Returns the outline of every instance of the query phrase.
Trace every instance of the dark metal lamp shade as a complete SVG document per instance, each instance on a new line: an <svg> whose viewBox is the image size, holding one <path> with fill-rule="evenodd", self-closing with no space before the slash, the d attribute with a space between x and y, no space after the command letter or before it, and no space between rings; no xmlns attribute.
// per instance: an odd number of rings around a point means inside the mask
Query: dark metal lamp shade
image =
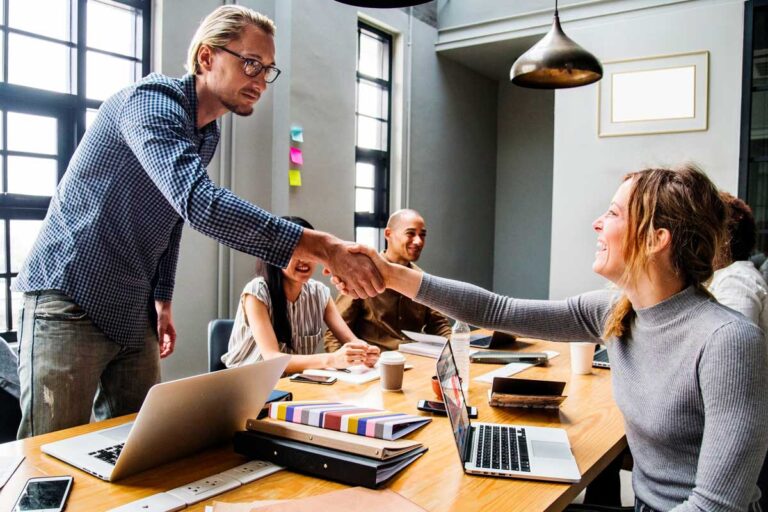
<svg viewBox="0 0 768 512"><path fill-rule="evenodd" d="M360 7L381 8L395 8L408 7L426 3L431 0L335 0L341 3Z"/></svg>
<svg viewBox="0 0 768 512"><path fill-rule="evenodd" d="M558 14L556 11L550 31L538 42L515 61L510 72L510 79L514 84L524 87L542 89L553 89L579 87L601 80L603 73L603 67L597 58L566 36L561 27Z"/></svg>

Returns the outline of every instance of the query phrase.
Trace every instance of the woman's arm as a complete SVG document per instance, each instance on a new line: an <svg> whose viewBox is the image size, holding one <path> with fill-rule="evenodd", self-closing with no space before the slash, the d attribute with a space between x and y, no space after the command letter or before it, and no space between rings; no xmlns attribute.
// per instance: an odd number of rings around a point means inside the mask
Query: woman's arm
<svg viewBox="0 0 768 512"><path fill-rule="evenodd" d="M509 332L527 336L559 341L599 341L605 320L610 310L616 292L605 290L585 294L565 300L557 301L516 299L496 294L470 284L436 277L399 265L392 264L383 259L375 250L359 246L355 250L364 251L374 262L384 278L386 286L421 303L439 311L448 316L483 328ZM343 293L344 285L337 282L337 286Z"/></svg>
<svg viewBox="0 0 768 512"><path fill-rule="evenodd" d="M703 437L698 460L695 487L686 501L674 508L674 512L690 512L707 510L746 511L755 491L757 479L766 454L768 443L768 402L764 393L768 386L768 356L762 332L755 326L743 321L734 321L720 328L706 344L700 358L698 369L699 386L705 412Z"/></svg>
<svg viewBox="0 0 768 512"><path fill-rule="evenodd" d="M245 311L252 334L261 354L264 359L272 359L282 354L269 315L266 305L253 295L246 295L244 305ZM343 348L333 354L312 354L306 355L292 354L285 371L287 373L297 373L309 368L340 368L363 362L366 352L358 347L352 347L342 352Z"/></svg>

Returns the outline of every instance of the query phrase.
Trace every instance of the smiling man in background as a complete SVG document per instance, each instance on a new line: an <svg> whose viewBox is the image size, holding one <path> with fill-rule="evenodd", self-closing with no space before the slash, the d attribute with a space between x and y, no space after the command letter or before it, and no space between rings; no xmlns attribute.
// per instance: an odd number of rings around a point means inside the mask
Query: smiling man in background
<svg viewBox="0 0 768 512"><path fill-rule="evenodd" d="M400 343L409 341L401 331L407 330L450 337L451 329L448 319L440 313L413 301L393 290L388 290L373 298L352 298L341 293L336 300L336 304L344 320L357 337L384 350L397 350ZM427 231L424 219L416 210L404 209L396 212L390 217L384 233L388 248L381 254L390 262L417 269L415 262L419 259L425 244ZM329 329L325 337L325 352L333 352L342 345Z"/></svg>

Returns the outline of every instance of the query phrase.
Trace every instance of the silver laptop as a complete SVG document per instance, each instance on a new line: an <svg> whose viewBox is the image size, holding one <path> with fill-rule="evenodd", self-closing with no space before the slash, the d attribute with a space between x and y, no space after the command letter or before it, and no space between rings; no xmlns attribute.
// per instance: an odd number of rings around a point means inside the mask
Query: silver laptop
<svg viewBox="0 0 768 512"><path fill-rule="evenodd" d="M564 482L578 482L581 476L564 429L475 422L471 423L467 414L466 403L461 387L450 343L446 344L437 362L437 373L461 461L466 473L504 477Z"/></svg>
<svg viewBox="0 0 768 512"><path fill-rule="evenodd" d="M256 417L285 369L290 356L286 355L253 364L158 384L151 388L134 422L43 445L42 451L104 480L114 481L195 452L206 447L230 440L236 431L244 429L247 419Z"/></svg>

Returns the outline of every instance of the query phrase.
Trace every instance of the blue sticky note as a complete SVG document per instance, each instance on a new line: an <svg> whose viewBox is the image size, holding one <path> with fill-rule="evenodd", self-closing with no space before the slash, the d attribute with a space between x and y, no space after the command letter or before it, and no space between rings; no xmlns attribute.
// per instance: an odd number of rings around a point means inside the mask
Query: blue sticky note
<svg viewBox="0 0 768 512"><path fill-rule="evenodd" d="M291 128L291 139L296 142L302 142L304 141L303 136L303 128L299 126L294 126L292 127Z"/></svg>

